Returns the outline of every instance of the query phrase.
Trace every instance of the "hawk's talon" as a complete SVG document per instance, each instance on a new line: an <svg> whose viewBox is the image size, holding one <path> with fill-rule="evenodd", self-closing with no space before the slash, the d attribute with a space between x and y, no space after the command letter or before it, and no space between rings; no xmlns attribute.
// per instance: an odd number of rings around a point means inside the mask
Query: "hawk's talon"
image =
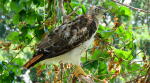
<svg viewBox="0 0 150 83"><path fill-rule="evenodd" d="M79 75L87 76L87 75L81 67L82 66L77 66L76 64L73 74L73 76L78 77L79 77Z"/></svg>

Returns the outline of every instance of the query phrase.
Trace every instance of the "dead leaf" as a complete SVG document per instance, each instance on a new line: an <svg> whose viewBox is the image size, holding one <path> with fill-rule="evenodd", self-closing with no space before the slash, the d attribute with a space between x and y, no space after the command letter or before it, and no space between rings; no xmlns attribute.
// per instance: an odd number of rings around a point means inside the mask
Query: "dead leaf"
<svg viewBox="0 0 150 83"><path fill-rule="evenodd" d="M48 71L47 74L49 75L53 72L50 71Z"/></svg>
<svg viewBox="0 0 150 83"><path fill-rule="evenodd" d="M119 65L114 69L116 70L115 74L118 75L120 72L121 66Z"/></svg>
<svg viewBox="0 0 150 83"><path fill-rule="evenodd" d="M37 76L40 76L43 70L42 71L41 69L37 70L37 74L36 72Z"/></svg>
<svg viewBox="0 0 150 83"><path fill-rule="evenodd" d="M112 58L113 56L113 51L112 50L108 50L107 52Z"/></svg>
<svg viewBox="0 0 150 83"><path fill-rule="evenodd" d="M146 59L146 56L144 54L143 61L147 60Z"/></svg>
<svg viewBox="0 0 150 83"><path fill-rule="evenodd" d="M112 19L116 22L119 20L117 19L119 18L115 17Z"/></svg>
<svg viewBox="0 0 150 83"><path fill-rule="evenodd" d="M3 44L3 41L0 41L0 44Z"/></svg>
<svg viewBox="0 0 150 83"><path fill-rule="evenodd" d="M57 65L53 65L54 67L55 74L56 72L57 74L60 70L58 66Z"/></svg>
<svg viewBox="0 0 150 83"><path fill-rule="evenodd" d="M1 20L0 18L0 23L3 22L2 18Z"/></svg>
<svg viewBox="0 0 150 83"><path fill-rule="evenodd" d="M3 50L8 51L10 50L8 49L10 48L6 47L4 48L3 49Z"/></svg>
<svg viewBox="0 0 150 83"><path fill-rule="evenodd" d="M45 83L49 83L49 81L45 81Z"/></svg>
<svg viewBox="0 0 150 83"><path fill-rule="evenodd" d="M5 47L10 47L11 43L3 43L1 44Z"/></svg>
<svg viewBox="0 0 150 83"><path fill-rule="evenodd" d="M108 83L108 81L104 79L103 82L104 83Z"/></svg>
<svg viewBox="0 0 150 83"><path fill-rule="evenodd" d="M111 59L108 64L108 71L110 72L114 67L114 63L113 59Z"/></svg>
<svg viewBox="0 0 150 83"><path fill-rule="evenodd" d="M40 65L36 67L37 74L36 72L37 76L40 76L43 70L41 68L42 65Z"/></svg>
<svg viewBox="0 0 150 83"><path fill-rule="evenodd" d="M114 22L115 28L120 26L122 24L118 22Z"/></svg>
<svg viewBox="0 0 150 83"><path fill-rule="evenodd" d="M15 48L12 50L19 50L24 47L23 46L22 44L20 45L19 45Z"/></svg>

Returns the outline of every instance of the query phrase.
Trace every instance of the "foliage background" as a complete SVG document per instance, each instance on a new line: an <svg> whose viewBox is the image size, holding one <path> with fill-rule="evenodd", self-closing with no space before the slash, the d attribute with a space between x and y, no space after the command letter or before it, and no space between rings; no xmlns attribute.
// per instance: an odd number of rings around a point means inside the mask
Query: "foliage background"
<svg viewBox="0 0 150 83"><path fill-rule="evenodd" d="M133 82L146 83L150 82L150 61L150 12L144 12L136 10L132 10L127 7L122 5L118 5L116 2L109 0L64 0L64 7L66 11L65 13L68 15L75 10L75 13L71 15L68 19L70 20L75 18L78 16L86 13L91 5L101 5L109 10L105 17L99 25L99 29L98 29L96 38L93 45L92 44L88 51L83 55L82 59L82 65L84 69L94 80L96 82L124 83L126 82L128 83ZM15 82L22 83L27 82L27 83L31 82L49 83L57 80L57 73L54 71L62 71L61 65L57 68L52 65L44 65L40 66L36 65L35 67L30 69L30 73L22 68L23 64L31 58L38 43L44 36L47 33L54 28L60 25L63 21L63 13L60 7L60 0L0 0L0 83L17 83ZM144 10L149 11L150 1L146 0L133 0L129 3L130 0L127 3L127 0L115 0L123 4L127 4L136 8L140 8ZM63 67L63 79L59 80L65 83L71 78L71 70L67 67Z"/></svg>

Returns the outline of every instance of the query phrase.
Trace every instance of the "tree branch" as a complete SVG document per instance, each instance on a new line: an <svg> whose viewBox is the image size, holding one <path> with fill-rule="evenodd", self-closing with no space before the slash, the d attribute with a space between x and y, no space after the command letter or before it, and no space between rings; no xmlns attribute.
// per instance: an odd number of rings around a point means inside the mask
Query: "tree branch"
<svg viewBox="0 0 150 83"><path fill-rule="evenodd" d="M125 6L131 9L136 10L141 12L150 13L150 11L146 10L148 11L142 9L133 7L134 6L126 5L115 0L112 0L112 1L124 6Z"/></svg>
<svg viewBox="0 0 150 83"><path fill-rule="evenodd" d="M59 8L60 8L63 15L64 16L66 16L66 12L64 8L63 1L64 3L64 0L60 0L59 3Z"/></svg>

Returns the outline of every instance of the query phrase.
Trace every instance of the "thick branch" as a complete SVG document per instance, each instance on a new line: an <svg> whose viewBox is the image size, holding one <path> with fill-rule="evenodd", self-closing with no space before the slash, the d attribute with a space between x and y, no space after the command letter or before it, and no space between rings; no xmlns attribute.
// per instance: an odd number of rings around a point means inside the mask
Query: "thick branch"
<svg viewBox="0 0 150 83"><path fill-rule="evenodd" d="M66 12L63 5L64 0L60 0L59 3L59 8L60 8L63 15L64 16L66 16Z"/></svg>
<svg viewBox="0 0 150 83"><path fill-rule="evenodd" d="M123 4L117 1L113 0L112 1L124 6L129 7L131 9L143 12L148 13L150 13L150 11L146 10L148 11L138 8L136 8L132 6Z"/></svg>

